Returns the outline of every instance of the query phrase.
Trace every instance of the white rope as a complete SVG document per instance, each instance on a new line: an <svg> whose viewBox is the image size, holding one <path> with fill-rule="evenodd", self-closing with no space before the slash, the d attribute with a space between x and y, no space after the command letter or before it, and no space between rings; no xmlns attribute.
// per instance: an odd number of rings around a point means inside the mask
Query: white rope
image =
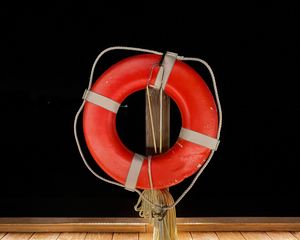
<svg viewBox="0 0 300 240"><path fill-rule="evenodd" d="M146 87L146 92L148 105L150 120L152 136L153 144L154 148L154 152L157 153L157 149L155 133L153 117L152 112L152 107L150 95L149 90L148 84Z"/></svg>
<svg viewBox="0 0 300 240"><path fill-rule="evenodd" d="M163 128L162 130L163 126L163 90L162 87L159 91L159 100L160 112L159 117L160 115L159 120L159 144L160 142L159 149L159 153L162 153L163 137Z"/></svg>
<svg viewBox="0 0 300 240"><path fill-rule="evenodd" d="M153 190L153 182L152 178L151 165L152 156L150 154L148 157L148 174L149 182L151 190Z"/></svg>
<svg viewBox="0 0 300 240"><path fill-rule="evenodd" d="M216 80L213 72L210 66L207 62L203 60L198 58L182 57L178 57L179 60L190 61L196 61L202 63L208 70L210 74L213 85L216 100L219 114L219 124L216 138L219 139L221 131L223 118L222 115L222 110L217 87ZM165 209L169 209L174 207L181 201L194 185L197 180L211 160L214 154L214 151L211 151L210 155L206 161L195 176L190 184L186 189L178 198L172 205L165 207Z"/></svg>
<svg viewBox="0 0 300 240"><path fill-rule="evenodd" d="M154 124L152 112L151 95L150 97L149 85L152 78L153 71L154 67L158 65L160 63L154 63L151 68L149 77L147 81L146 89L146 93L148 105L149 114L150 118L151 129L152 135L153 144L154 148L154 152L157 153L156 137L155 136Z"/></svg>
<svg viewBox="0 0 300 240"><path fill-rule="evenodd" d="M87 161L82 151L78 137L77 130L77 124L80 113L81 113L86 102L84 99L76 114L74 119L74 123L73 127L75 140L80 154L85 165L94 176L103 181L110 184L125 188L125 186L124 185L114 181L105 178L96 173L90 166ZM106 53L110 51L117 50L129 50L134 51L145 52L154 54L158 55L162 55L163 54L159 52L146 49L129 47L117 46L115 47L111 47L104 50L98 55L93 64L90 75L89 82L87 90L90 90L92 84L94 73L95 68L100 58ZM141 194L141 193L138 189L134 189L135 192L139 194L143 199L144 200L150 204L156 207L161 207L151 202Z"/></svg>
<svg viewBox="0 0 300 240"><path fill-rule="evenodd" d="M157 51L140 48L130 47L120 46L116 46L114 47L110 47L102 51L97 57L94 62L91 70L90 77L89 81L88 90L90 90L93 79L94 73L95 68L100 58L106 53L110 51L117 50L125 50L134 51L150 53L158 55L163 55L163 53Z"/></svg>
<svg viewBox="0 0 300 240"><path fill-rule="evenodd" d="M78 118L86 102L84 99L76 114L74 120L74 134L76 143L80 154L84 163L91 173L96 177L104 182L124 188L125 186L119 183L105 178L97 174L89 165L85 158L80 145L77 133L77 126ZM190 184L186 189L178 198L173 204L168 206L162 207L150 201L142 195L138 188L133 190L140 195L145 201L155 207L162 208L163 210L167 210L172 208L176 206L184 197L190 190L194 185L197 180L203 171L209 163L214 153L212 150L207 160L199 170ZM217 139L219 139L221 131L222 123L222 111L218 93L217 86L214 74L211 68L208 63L201 59L197 58L190 58L179 56L178 55L177 59L187 61L196 61L202 63L208 70L211 76L212 81L219 114L219 125L217 135ZM93 64L90 75L89 82L87 90L90 90L92 84L94 72L96 66L100 58L106 53L110 51L117 50L126 50L144 52L150 53L158 55L162 55L162 53L156 51L140 48L129 47L119 46L111 47L104 50L98 55ZM150 167L151 165L151 159L150 161Z"/></svg>

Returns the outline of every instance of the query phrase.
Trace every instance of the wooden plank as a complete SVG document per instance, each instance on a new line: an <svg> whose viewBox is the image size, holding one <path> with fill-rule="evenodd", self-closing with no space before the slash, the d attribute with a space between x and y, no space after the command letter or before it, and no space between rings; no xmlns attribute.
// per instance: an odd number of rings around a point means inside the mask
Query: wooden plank
<svg viewBox="0 0 300 240"><path fill-rule="evenodd" d="M0 231L5 232L145 232L147 222L140 218L0 218Z"/></svg>
<svg viewBox="0 0 300 240"><path fill-rule="evenodd" d="M219 240L219 239L216 234L215 232L191 232L192 239L195 240Z"/></svg>
<svg viewBox="0 0 300 240"><path fill-rule="evenodd" d="M272 240L297 240L297 239L294 235L289 232L267 232L267 233Z"/></svg>
<svg viewBox="0 0 300 240"><path fill-rule="evenodd" d="M300 232L293 232L292 234L299 240L300 240Z"/></svg>
<svg viewBox="0 0 300 240"><path fill-rule="evenodd" d="M146 113L145 120L146 142L146 155L156 155L165 152L169 149L170 143L170 97L163 92L163 91L151 88L147 88L145 96L146 100L145 103ZM174 233L167 230L169 229L164 229L163 232L168 232L173 239L173 233L176 237L177 230L174 221L171 229L175 228L174 229ZM175 211L176 210L172 209L167 212L166 218L170 218L170 216L176 215ZM156 232L160 230L154 227L153 231ZM183 237L186 235L182 235L182 239L188 239ZM155 187L155 178L153 184ZM153 228L153 226L150 227Z"/></svg>
<svg viewBox="0 0 300 240"><path fill-rule="evenodd" d="M7 233L1 232L0 233L0 239L2 239L6 234Z"/></svg>
<svg viewBox="0 0 300 240"><path fill-rule="evenodd" d="M85 239L86 233L79 233L73 232L75 233L61 233L57 239L58 240L81 240Z"/></svg>
<svg viewBox="0 0 300 240"><path fill-rule="evenodd" d="M58 238L59 234L60 233L34 233L32 237L31 236L30 240L56 240Z"/></svg>
<svg viewBox="0 0 300 240"><path fill-rule="evenodd" d="M138 240L139 238L139 237L138 233L114 233L113 236L113 238L111 239L116 240Z"/></svg>
<svg viewBox="0 0 300 240"><path fill-rule="evenodd" d="M151 232L152 233L148 232L150 233L139 233L139 240L152 240L153 238L153 233Z"/></svg>
<svg viewBox="0 0 300 240"><path fill-rule="evenodd" d="M30 239L30 237L34 234L30 233L9 233L5 235L1 240L26 240Z"/></svg>
<svg viewBox="0 0 300 240"><path fill-rule="evenodd" d="M212 218L177 218L177 225L178 231L241 231L300 231L300 217L235 217L216 217Z"/></svg>
<svg viewBox="0 0 300 240"><path fill-rule="evenodd" d="M146 220L141 218L0 218L0 232L150 232L152 229ZM300 218L298 217L259 218L239 217L237 218L223 217L217 218L177 218L177 225L178 231L246 231L289 231L300 232Z"/></svg>
<svg viewBox="0 0 300 240"><path fill-rule="evenodd" d="M246 240L271 240L271 239L268 235L267 233L263 232L242 232L242 234Z"/></svg>
<svg viewBox="0 0 300 240"><path fill-rule="evenodd" d="M86 238L85 236L85 240L111 240L113 236L113 233L87 233Z"/></svg>
<svg viewBox="0 0 300 240"><path fill-rule="evenodd" d="M178 232L178 240L192 240L192 236L191 236L190 232Z"/></svg>
<svg viewBox="0 0 300 240"><path fill-rule="evenodd" d="M170 97L163 92L162 97L162 110L163 108L162 115L162 153L169 149L170 141ZM157 147L157 154L159 153L160 133L160 90L152 89L154 88L149 88L151 107L153 120L154 134ZM146 155L155 155L154 149L154 145L152 129L151 122L147 92L146 90L146 104L145 108L146 108L145 122L146 132Z"/></svg>
<svg viewBox="0 0 300 240"><path fill-rule="evenodd" d="M217 232L217 235L220 240L245 240L245 239L241 233L239 232Z"/></svg>

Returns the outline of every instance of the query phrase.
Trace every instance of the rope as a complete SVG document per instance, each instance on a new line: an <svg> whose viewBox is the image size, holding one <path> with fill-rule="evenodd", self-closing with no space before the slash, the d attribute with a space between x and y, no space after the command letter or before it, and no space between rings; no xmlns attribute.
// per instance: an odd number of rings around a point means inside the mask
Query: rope
<svg viewBox="0 0 300 240"><path fill-rule="evenodd" d="M148 157L148 174L150 186L151 190L153 190L153 182L152 178L151 165L152 156L150 154Z"/></svg>
<svg viewBox="0 0 300 240"><path fill-rule="evenodd" d="M206 161L195 176L190 184L182 194L178 198L174 203L167 206L162 206L155 204L147 199L137 188L133 190L145 201L152 206L159 208L163 210L167 210L173 208L181 201L194 185L197 180L206 167L209 163L213 156L214 152L215 151L211 151L210 155ZM85 158L81 148L77 133L77 126L78 118L86 102L84 99L76 114L74 119L74 123L73 127L75 140L80 154L84 163L91 173L96 177L104 182L124 188L124 185L114 181L105 178L96 173L89 165ZM177 59L185 61L195 61L199 62L205 66L208 70L211 76L212 81L219 114L219 126L217 134L217 139L219 139L221 131L222 125L222 111L218 93L217 86L214 74L211 68L208 63L201 59L197 58L193 58L178 56ZM110 51L117 50L126 50L142 52L150 53L158 55L164 55L160 52L141 48L118 46L114 46L116 47L111 47L104 50L97 56L93 64L90 75L89 82L87 90L90 90L92 84L94 73L95 68L100 58L106 53Z"/></svg>
<svg viewBox="0 0 300 240"><path fill-rule="evenodd" d="M152 65L149 77L147 82L146 89L147 100L148 104L150 119L151 128L153 144L154 148L154 152L157 153L157 147L155 134L154 125L152 110L152 106L151 99L150 95L149 86L152 76L154 67L158 65L158 63L156 63Z"/></svg>
<svg viewBox="0 0 300 240"><path fill-rule="evenodd" d="M148 105L150 118L151 127L152 135L153 140L154 152L157 153L157 148L155 135L154 124L152 110L151 98L150 97L149 88L147 84L146 89L147 97L148 101Z"/></svg>
<svg viewBox="0 0 300 240"><path fill-rule="evenodd" d="M159 97L160 114L159 117L160 115L159 122L159 132L160 136L159 141L160 145L159 146L159 153L162 153L163 137L163 121L162 117L163 113L163 88L160 88Z"/></svg>
<svg viewBox="0 0 300 240"><path fill-rule="evenodd" d="M110 184L120 187L125 188L125 186L124 185L114 181L105 178L96 173L90 166L87 161L82 151L78 137L77 130L77 124L80 113L81 113L86 102L84 99L78 110L75 116L73 128L75 140L80 154L83 161L85 165L94 176L103 181ZM126 50L151 53L158 55L162 55L162 53L160 52L155 51L141 48L127 47L121 46L117 46L115 47L111 47L104 50L97 56L92 66L92 68L90 74L89 82L87 90L90 90L92 84L95 68L100 58L106 53L110 51L117 50ZM142 199L148 203L156 207L161 207L158 205L154 204L147 199L142 194L138 189L134 189L134 190Z"/></svg>
<svg viewBox="0 0 300 240"><path fill-rule="evenodd" d="M213 85L216 100L219 114L219 125L217 133L217 140L218 138L219 140L221 131L223 119L222 112L221 104L219 98L219 97L216 80L213 71L210 66L207 62L203 60L198 58L182 57L178 57L179 60L190 61L195 61L199 62L205 66L208 70L210 74ZM178 198L172 205L166 207L166 209L169 209L174 207L181 201L194 185L197 180L209 163L212 158L214 154L214 151L211 151L210 155L206 161L195 176L190 184L186 189Z"/></svg>

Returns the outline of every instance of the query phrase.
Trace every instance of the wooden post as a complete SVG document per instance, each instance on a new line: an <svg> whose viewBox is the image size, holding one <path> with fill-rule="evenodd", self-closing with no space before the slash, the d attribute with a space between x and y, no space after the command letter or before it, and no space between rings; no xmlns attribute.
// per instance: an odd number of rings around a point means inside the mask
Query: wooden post
<svg viewBox="0 0 300 240"><path fill-rule="evenodd" d="M148 101L147 92L146 93L146 115L145 113L146 119L145 118L146 124L145 123L146 128L146 155L153 155L160 153L159 147L160 149L160 90L152 89L154 88L149 88L149 93L150 93L152 113L153 117L154 133L157 146L157 152L156 154L154 150L154 146L152 130L149 111L149 105ZM162 147L161 152L165 152L169 149L170 141L170 97L163 92L162 95Z"/></svg>

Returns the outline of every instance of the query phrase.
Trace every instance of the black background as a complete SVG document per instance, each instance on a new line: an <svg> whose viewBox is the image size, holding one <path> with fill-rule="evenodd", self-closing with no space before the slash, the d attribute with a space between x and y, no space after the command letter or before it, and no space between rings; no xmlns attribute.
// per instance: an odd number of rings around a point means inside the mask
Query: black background
<svg viewBox="0 0 300 240"><path fill-rule="evenodd" d="M0 216L98 216L137 216L133 209L138 195L103 183L90 174L81 161L73 136L73 118L81 102L82 93L88 82L90 68L97 54L107 47L118 45L134 46L163 51L175 51L180 55L200 57L210 63L216 74L224 113L224 126L219 149L193 189L177 207L177 216L300 216L299 163L299 112L300 108L299 97L299 9L289 4L263 3L221 4L214 2L207 4L184 1L167 6L149 1L136 5L127 3L93 4L65 1L58 4L13 4L0 7L1 41L0 103L1 107ZM128 143L140 142L143 126L143 94L137 94L127 101L129 108L121 108L120 118L125 124L118 126L120 133L126 136L126 132L137 126L135 137L128 138ZM128 55L123 53L114 53L105 57L97 69L97 76L111 64ZM177 197L189 183L189 179L170 190ZM199 66L197 68L211 87L207 72ZM173 107L174 121L175 131L180 119Z"/></svg>

